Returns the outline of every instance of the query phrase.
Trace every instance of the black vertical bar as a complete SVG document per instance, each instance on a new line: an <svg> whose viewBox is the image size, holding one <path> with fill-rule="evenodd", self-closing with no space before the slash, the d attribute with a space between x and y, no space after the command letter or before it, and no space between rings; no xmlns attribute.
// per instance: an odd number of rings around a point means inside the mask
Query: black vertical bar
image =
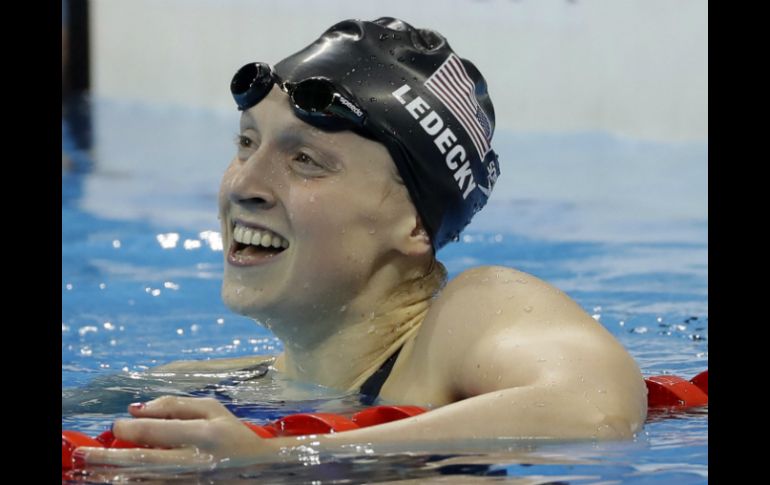
<svg viewBox="0 0 770 485"><path fill-rule="evenodd" d="M71 95L86 92L90 89L89 21L89 0L67 0L63 7L67 10L65 14L67 35L67 64L65 77L66 89Z"/></svg>
<svg viewBox="0 0 770 485"><path fill-rule="evenodd" d="M63 74L62 83L62 114L63 144L63 161L66 161L67 168L76 172L90 171L93 163L90 154L92 142L91 106L90 101L89 9L90 0L62 0L62 63Z"/></svg>

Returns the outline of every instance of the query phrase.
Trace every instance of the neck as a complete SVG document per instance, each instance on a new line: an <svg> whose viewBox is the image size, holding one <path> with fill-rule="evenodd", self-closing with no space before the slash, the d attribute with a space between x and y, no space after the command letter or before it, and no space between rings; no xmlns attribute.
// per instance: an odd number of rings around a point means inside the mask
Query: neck
<svg viewBox="0 0 770 485"><path fill-rule="evenodd" d="M323 314L303 319L302 324L290 326L280 325L280 328L305 329L305 331L281 332L277 325L273 330L284 343L285 351L275 363L276 368L290 378L335 388L352 390L357 388L397 350L416 334L429 308L432 298L446 282L446 270L440 262L433 260L429 267L407 277L402 277L386 291L375 292L370 298L364 293L330 317L324 318ZM330 329L332 330L311 332L307 329Z"/></svg>

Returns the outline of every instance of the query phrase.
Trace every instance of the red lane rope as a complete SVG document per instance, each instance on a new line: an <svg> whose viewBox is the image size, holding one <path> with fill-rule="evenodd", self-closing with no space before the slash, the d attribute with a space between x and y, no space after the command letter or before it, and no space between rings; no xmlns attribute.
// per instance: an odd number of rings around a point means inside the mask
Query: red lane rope
<svg viewBox="0 0 770 485"><path fill-rule="evenodd" d="M648 390L648 407L667 407L684 408L707 405L708 403L708 370L702 372L689 381L677 376L665 375L652 376L644 379Z"/></svg>

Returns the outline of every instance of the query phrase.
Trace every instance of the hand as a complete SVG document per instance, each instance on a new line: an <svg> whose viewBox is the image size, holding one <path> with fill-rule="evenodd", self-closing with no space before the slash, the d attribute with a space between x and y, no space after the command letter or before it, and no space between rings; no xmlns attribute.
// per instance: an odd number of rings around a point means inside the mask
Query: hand
<svg viewBox="0 0 770 485"><path fill-rule="evenodd" d="M148 402L129 405L129 413L136 419L116 420L112 431L116 438L153 448L108 449L89 447L79 447L75 453L87 466L98 465L133 466L143 464L198 465L210 467L226 459L236 460L246 458L254 458L277 451L266 440L259 437L220 403L214 399L165 396Z"/></svg>

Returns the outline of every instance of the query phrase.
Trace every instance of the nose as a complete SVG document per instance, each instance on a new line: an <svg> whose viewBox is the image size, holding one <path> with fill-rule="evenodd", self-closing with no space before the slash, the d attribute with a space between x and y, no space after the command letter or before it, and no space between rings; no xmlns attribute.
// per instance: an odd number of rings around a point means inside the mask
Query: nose
<svg viewBox="0 0 770 485"><path fill-rule="evenodd" d="M228 198L231 203L250 210L259 209L268 209L274 207L276 203L276 198L272 189L273 183L270 169L264 163L260 163L255 159L258 157L253 157L245 162L236 161L231 169L235 171L229 182Z"/></svg>

